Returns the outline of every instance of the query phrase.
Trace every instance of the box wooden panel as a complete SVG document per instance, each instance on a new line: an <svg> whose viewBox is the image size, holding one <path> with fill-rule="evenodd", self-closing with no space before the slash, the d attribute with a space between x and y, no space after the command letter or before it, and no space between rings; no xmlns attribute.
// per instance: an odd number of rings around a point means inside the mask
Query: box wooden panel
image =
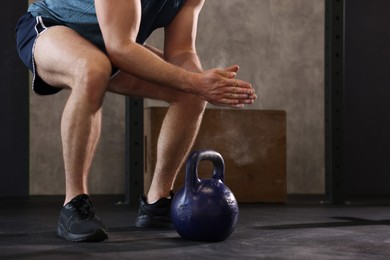
<svg viewBox="0 0 390 260"><path fill-rule="evenodd" d="M239 202L284 202L286 198L286 115L284 111L252 110L206 109L201 129L193 150L204 149L211 149L221 153L225 162L225 183L232 191ZM156 159L156 144L161 125L167 109L154 107L145 109L145 192L149 189L150 184ZM199 178L209 178L212 174L212 163L204 161L199 164ZM175 190L179 189L184 183L184 168L177 178Z"/></svg>

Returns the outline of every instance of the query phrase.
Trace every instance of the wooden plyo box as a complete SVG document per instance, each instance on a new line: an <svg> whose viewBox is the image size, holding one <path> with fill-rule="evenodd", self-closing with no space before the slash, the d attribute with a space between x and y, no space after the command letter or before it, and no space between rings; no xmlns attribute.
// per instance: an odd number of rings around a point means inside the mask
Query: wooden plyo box
<svg viewBox="0 0 390 260"><path fill-rule="evenodd" d="M209 149L219 152L225 160L225 183L233 192L238 202L285 202L286 198L286 115L285 111L265 110L241 110L219 109L206 109L199 135L192 150ZM144 177L145 193L149 188L156 160L156 145L162 122L167 110L166 108L151 107L145 109L144 117L145 127L145 173ZM201 161L198 168L199 178L212 178L212 162ZM174 190L176 191L184 185L185 171L184 166L177 178Z"/></svg>

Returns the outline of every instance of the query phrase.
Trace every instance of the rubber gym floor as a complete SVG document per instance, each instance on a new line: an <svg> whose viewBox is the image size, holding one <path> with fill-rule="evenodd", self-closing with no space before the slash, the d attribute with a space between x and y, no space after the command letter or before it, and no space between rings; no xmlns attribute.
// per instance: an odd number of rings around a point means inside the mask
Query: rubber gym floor
<svg viewBox="0 0 390 260"><path fill-rule="evenodd" d="M322 202L321 197L310 197L290 196L285 204L240 204L240 214L239 221L233 234L224 242L210 243L188 241L181 238L174 229L151 229L145 230L136 228L133 223L137 212L137 207L120 203L122 196L91 196L100 217L108 227L110 239L99 243L73 243L58 238L55 233L56 223L63 198L58 196L32 196L28 198L0 198L0 259L121 259L267 259L390 259L390 202L385 199L376 202L360 200L341 205L331 205Z"/></svg>

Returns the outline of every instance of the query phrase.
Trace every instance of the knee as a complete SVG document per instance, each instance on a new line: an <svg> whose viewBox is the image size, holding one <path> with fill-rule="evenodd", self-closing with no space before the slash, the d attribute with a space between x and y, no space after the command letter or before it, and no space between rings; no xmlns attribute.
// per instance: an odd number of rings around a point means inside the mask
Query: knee
<svg viewBox="0 0 390 260"><path fill-rule="evenodd" d="M75 93L78 97L82 98L85 103L98 108L100 107L103 101L104 96L107 89L111 73L111 65L107 58L107 61L84 61L77 65L77 75L75 79L74 85L72 87L72 93Z"/></svg>
<svg viewBox="0 0 390 260"><path fill-rule="evenodd" d="M202 114L203 114L205 110L208 102L195 95L187 93L183 93L183 94L179 96L175 102L172 102L172 104L180 105L189 109L195 113Z"/></svg>

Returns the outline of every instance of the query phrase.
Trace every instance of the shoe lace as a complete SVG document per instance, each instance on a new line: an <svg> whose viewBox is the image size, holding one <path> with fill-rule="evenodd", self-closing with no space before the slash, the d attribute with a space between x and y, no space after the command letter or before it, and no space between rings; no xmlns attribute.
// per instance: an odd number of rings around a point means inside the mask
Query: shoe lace
<svg viewBox="0 0 390 260"><path fill-rule="evenodd" d="M77 204L73 206L78 215L81 219L93 218L95 216L95 212L93 207L89 201L77 201Z"/></svg>

